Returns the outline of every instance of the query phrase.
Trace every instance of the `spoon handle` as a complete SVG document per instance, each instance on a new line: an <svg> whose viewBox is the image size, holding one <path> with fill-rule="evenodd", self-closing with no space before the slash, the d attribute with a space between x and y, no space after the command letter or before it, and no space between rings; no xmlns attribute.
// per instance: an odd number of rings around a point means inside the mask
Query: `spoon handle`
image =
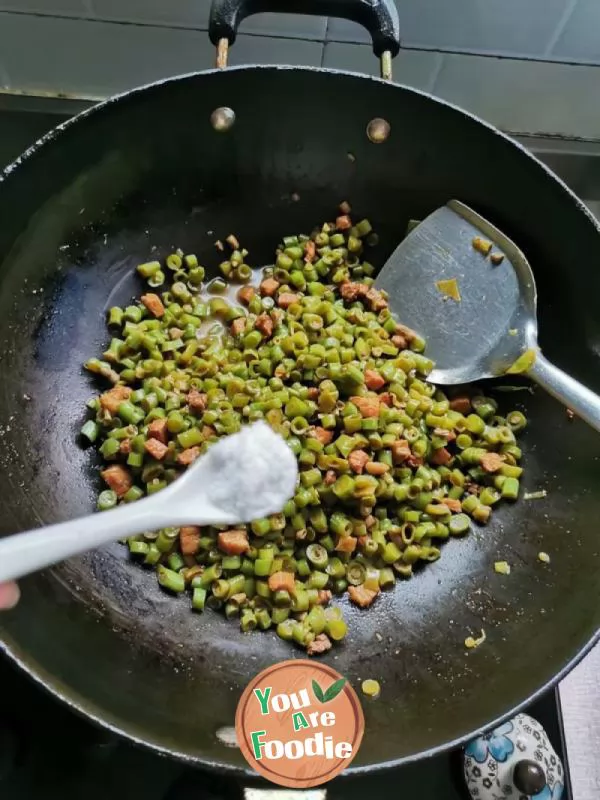
<svg viewBox="0 0 600 800"><path fill-rule="evenodd" d="M129 504L122 505L115 509L17 534L0 539L0 582L17 579L69 557L114 541L149 530L154 530L173 524L173 513L168 511L168 503L158 495Z"/></svg>
<svg viewBox="0 0 600 800"><path fill-rule="evenodd" d="M536 360L527 374L550 394L596 430L600 432L600 397L548 361L539 351Z"/></svg>

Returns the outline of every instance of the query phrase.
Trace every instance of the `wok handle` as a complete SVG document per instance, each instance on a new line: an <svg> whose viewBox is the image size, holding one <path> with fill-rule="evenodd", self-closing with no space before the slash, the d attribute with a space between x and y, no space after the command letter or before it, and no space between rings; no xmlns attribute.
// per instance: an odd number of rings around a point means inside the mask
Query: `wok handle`
<svg viewBox="0 0 600 800"><path fill-rule="evenodd" d="M400 49L399 23L397 10L393 0L212 0L209 22L209 38L216 47L224 39L231 45L235 42L238 28L243 19L254 14L265 12L304 14L314 16L327 16L349 20L362 25L371 35L375 55L381 58L385 53L389 53L391 57L395 57Z"/></svg>
<svg viewBox="0 0 600 800"><path fill-rule="evenodd" d="M548 361L542 354L538 353L536 360L527 374L556 399L595 429L600 432L600 397Z"/></svg>

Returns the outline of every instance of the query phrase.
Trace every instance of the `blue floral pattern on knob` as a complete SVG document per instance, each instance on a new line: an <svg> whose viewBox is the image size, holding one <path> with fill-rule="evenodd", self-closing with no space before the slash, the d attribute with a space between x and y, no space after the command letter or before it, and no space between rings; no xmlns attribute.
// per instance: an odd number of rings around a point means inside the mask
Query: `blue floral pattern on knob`
<svg viewBox="0 0 600 800"><path fill-rule="evenodd" d="M543 728L537 721L525 714L519 714L514 719L499 726L491 731L477 737L467 744L464 751L464 772L466 784L473 800L561 800L564 789L564 774L562 765ZM513 780L514 767L522 760L529 760L539 765L545 774L546 786L535 795L524 795L516 787Z"/></svg>
<svg viewBox="0 0 600 800"><path fill-rule="evenodd" d="M483 735L471 741L465 748L465 754L472 757L479 763L483 763L487 761L489 756L499 762L504 762L514 751L515 747L508 735L513 732L514 727L512 722L508 722L489 733Z"/></svg>
<svg viewBox="0 0 600 800"><path fill-rule="evenodd" d="M560 800L563 792L563 784L559 783L556 783L552 790L547 786L541 792L537 794L532 796L532 800Z"/></svg>

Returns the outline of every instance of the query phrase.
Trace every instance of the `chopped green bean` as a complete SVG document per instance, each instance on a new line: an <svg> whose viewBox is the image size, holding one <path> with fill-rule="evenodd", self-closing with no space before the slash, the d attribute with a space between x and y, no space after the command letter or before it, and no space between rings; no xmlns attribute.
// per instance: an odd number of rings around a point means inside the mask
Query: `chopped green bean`
<svg viewBox="0 0 600 800"><path fill-rule="evenodd" d="M468 533L472 520L485 524L498 504L518 500L522 452L515 439L528 423L522 411L499 412L495 399L467 390L455 401L426 380L434 365L424 354L425 340L395 321L384 295L373 286L374 265L363 260L363 248L376 239L368 219L352 224L349 205L344 204L343 223L326 224L312 235L286 236L258 286L247 253L233 234L227 236L228 254L219 266L223 276L204 284L206 273L196 255L179 250L138 265L137 272L152 287L166 286L125 307L108 309L109 342L101 357L87 360L86 369L111 386L86 404L90 416L81 429L81 440L95 444L109 468L102 471L107 487L96 500L99 511L134 501L166 487L216 440L262 418L286 439L300 467L297 490L280 513L239 526L246 531L247 551L239 554L220 550L221 527L206 526L194 540L191 554L176 527L127 539L130 553L156 569L160 585L176 594L189 589L193 610L222 609L228 619L238 618L242 632L273 627L282 638L309 649L317 635L339 642L348 631L338 608L324 608L334 594L369 592L369 603L383 589L392 589L398 577L409 578L417 565L439 558L442 540ZM239 283L237 306L227 292L229 280Z"/></svg>

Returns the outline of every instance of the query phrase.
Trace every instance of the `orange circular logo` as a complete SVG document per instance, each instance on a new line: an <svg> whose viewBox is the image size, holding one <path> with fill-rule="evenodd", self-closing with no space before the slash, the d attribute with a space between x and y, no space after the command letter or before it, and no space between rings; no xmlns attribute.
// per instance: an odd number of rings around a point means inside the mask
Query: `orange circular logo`
<svg viewBox="0 0 600 800"><path fill-rule="evenodd" d="M364 717L358 697L345 678L329 666L307 660L291 660L274 665L259 673L246 688L238 704L235 721L238 744L251 767L273 783L292 788L308 788L328 782L349 766L358 751L364 732Z"/></svg>

